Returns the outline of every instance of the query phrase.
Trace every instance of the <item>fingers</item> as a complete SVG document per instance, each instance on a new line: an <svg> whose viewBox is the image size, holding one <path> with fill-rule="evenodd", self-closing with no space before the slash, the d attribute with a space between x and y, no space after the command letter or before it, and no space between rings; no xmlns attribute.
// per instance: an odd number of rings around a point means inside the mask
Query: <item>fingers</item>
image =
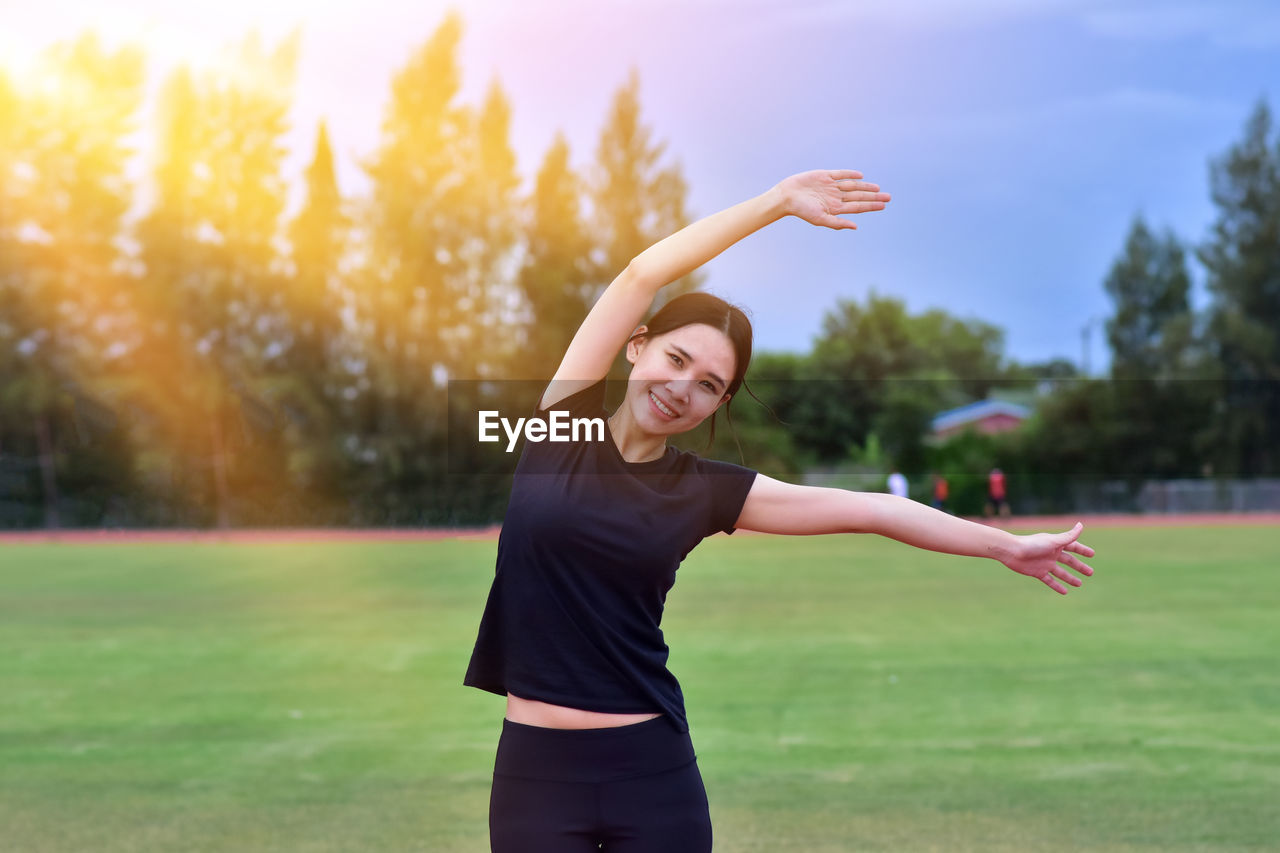
<svg viewBox="0 0 1280 853"><path fill-rule="evenodd" d="M842 194L840 200L843 205L869 203L878 203L882 209L884 204L890 201L891 197L889 193L858 192L856 193L846 193Z"/></svg>
<svg viewBox="0 0 1280 853"><path fill-rule="evenodd" d="M1064 549L1078 553L1086 557L1091 557L1095 556L1095 549L1077 541L1068 544Z"/></svg>
<svg viewBox="0 0 1280 853"><path fill-rule="evenodd" d="M1059 547L1066 547L1077 540L1083 529L1083 523L1077 522L1070 530L1057 534L1053 535L1053 541Z"/></svg>
<svg viewBox="0 0 1280 853"><path fill-rule="evenodd" d="M1083 587L1083 580L1070 573L1067 569L1060 566L1053 566L1040 580L1056 592L1062 595L1066 595L1068 591L1063 582L1077 588ZM1060 560L1063 564L1086 576L1092 576L1094 570L1082 562L1072 554L1064 554Z"/></svg>
<svg viewBox="0 0 1280 853"><path fill-rule="evenodd" d="M886 201L869 201L844 202L837 213L859 213L885 209Z"/></svg>
<svg viewBox="0 0 1280 853"><path fill-rule="evenodd" d="M1048 574L1041 578L1041 580L1054 591L1062 595L1067 595L1067 590L1052 574Z"/></svg>
<svg viewBox="0 0 1280 853"><path fill-rule="evenodd" d="M831 179L838 180L860 179L864 176L860 171L854 170L829 170L828 174Z"/></svg>
<svg viewBox="0 0 1280 853"><path fill-rule="evenodd" d="M1060 567L1054 567L1051 571L1051 576L1055 577L1062 581L1064 581L1072 586L1079 587L1083 586L1083 580L1075 576L1065 569Z"/></svg>
<svg viewBox="0 0 1280 853"><path fill-rule="evenodd" d="M1071 554L1064 553L1060 559L1060 562L1074 570L1086 576L1091 576L1095 573L1092 568Z"/></svg>

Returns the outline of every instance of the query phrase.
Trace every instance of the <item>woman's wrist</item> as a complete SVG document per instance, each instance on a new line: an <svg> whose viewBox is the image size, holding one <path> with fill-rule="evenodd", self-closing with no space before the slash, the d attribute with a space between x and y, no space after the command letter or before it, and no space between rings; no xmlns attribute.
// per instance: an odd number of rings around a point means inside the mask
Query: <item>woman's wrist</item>
<svg viewBox="0 0 1280 853"><path fill-rule="evenodd" d="M793 214L787 194L780 184L776 184L762 196L765 200L768 209L775 219L780 219Z"/></svg>
<svg viewBox="0 0 1280 853"><path fill-rule="evenodd" d="M1022 537L999 528L989 527L989 529L994 536L995 540L989 547L991 557L1001 563L1007 565L1011 561L1019 559L1022 552Z"/></svg>

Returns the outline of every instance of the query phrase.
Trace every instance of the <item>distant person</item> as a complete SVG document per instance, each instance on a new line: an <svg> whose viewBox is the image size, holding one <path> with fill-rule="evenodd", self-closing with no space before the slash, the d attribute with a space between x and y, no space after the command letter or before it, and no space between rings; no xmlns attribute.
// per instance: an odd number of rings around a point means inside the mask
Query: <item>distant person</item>
<svg viewBox="0 0 1280 853"><path fill-rule="evenodd" d="M996 514L1006 518L1011 514L1007 499L1005 476L1000 468L996 467L988 474L988 497L987 512L988 516Z"/></svg>
<svg viewBox="0 0 1280 853"><path fill-rule="evenodd" d="M949 492L949 487L946 478L940 474L934 473L932 481L932 498L931 505L936 509L943 511L947 511L947 503Z"/></svg>
<svg viewBox="0 0 1280 853"><path fill-rule="evenodd" d="M712 843L708 801L694 754L681 686L668 667L668 649L660 623L681 560L707 535L744 529L776 534L874 533L926 550L991 559L1064 595L1093 571L1079 559L1095 552L1078 541L1082 524L1060 533L1022 536L960 519L891 495L795 485L668 445L668 439L688 432L729 404L743 384L752 350L752 327L742 311L707 293L681 294L644 321L661 288L700 267L743 238L786 215L838 230L856 227L841 215L882 209L889 197L855 171L819 171L792 176L763 194L691 224L643 251L620 272L584 318L534 413L546 423L551 411L604 422L599 436L526 442L515 471L497 550L496 568L464 683L501 696L505 710L495 761L489 812L490 843L494 853L707 853ZM606 409L605 378L620 350L632 365L623 402L611 413ZM777 583L789 583L800 566L779 565ZM750 704L758 695L718 696L719 703ZM906 495L905 478L896 473L894 493ZM857 714L850 693L840 714ZM850 554L861 544L851 537L842 541ZM1039 639L1040 658L1053 651Z"/></svg>
<svg viewBox="0 0 1280 853"><path fill-rule="evenodd" d="M909 488L907 479L903 474L896 470L888 475L887 483L890 494L904 498L908 497Z"/></svg>

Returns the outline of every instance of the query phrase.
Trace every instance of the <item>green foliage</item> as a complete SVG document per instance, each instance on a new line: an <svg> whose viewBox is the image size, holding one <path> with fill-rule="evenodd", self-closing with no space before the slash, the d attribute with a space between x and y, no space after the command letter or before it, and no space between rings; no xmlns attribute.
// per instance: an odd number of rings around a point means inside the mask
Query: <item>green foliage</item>
<svg viewBox="0 0 1280 853"><path fill-rule="evenodd" d="M843 458L851 445L862 445L872 431L879 436L893 464L907 472L922 472L926 462L922 443L933 417L940 411L984 397L998 379L1001 366L1002 332L985 322L959 320L938 309L911 316L901 300L871 294L865 306L846 299L824 317L823 330L810 357L788 363L778 378L792 387L786 390L780 410L785 420L794 421L797 441L828 462Z"/></svg>
<svg viewBox="0 0 1280 853"><path fill-rule="evenodd" d="M562 133L557 133L538 172L532 196L528 201L527 248L525 260L516 281L531 314L523 340L521 364L513 366L522 376L548 380L552 377L579 324L586 315L599 292L590 259L591 243L581 212L584 187L581 179L570 164L570 148Z"/></svg>
<svg viewBox="0 0 1280 853"><path fill-rule="evenodd" d="M1208 286L1213 297L1206 339L1215 374L1220 378L1219 392L1225 406L1239 415L1216 423L1209 443L1215 447L1214 462L1220 469L1235 469L1258 475L1276 475L1280 469L1280 346L1280 200L1280 135L1272 136L1272 115L1265 101L1260 101L1246 124L1244 138L1211 164L1211 191L1218 213L1211 236L1198 253L1208 272Z"/></svg>
<svg viewBox="0 0 1280 853"><path fill-rule="evenodd" d="M633 69L626 83L616 92L597 144L595 165L590 178L591 221L595 231L597 274L601 287L622 271L634 257L654 243L688 224L690 220L686 205L688 187L678 164L662 164L666 144L652 141L653 132L641 116L639 73ZM698 288L705 276L696 272L666 286L654 304L655 311L670 298Z"/></svg>
<svg viewBox="0 0 1280 853"><path fill-rule="evenodd" d="M946 479L948 486L947 510L955 515L976 516L984 512L987 502L987 473L996 467L1002 467L1010 475L1007 452L1002 452L1006 443L1001 441L1000 437L981 434L973 430L966 430L944 442L930 447L927 453L928 469ZM929 487L928 497L932 494L932 483L927 479L924 484Z"/></svg>
<svg viewBox="0 0 1280 853"><path fill-rule="evenodd" d="M1111 374L1118 379L1146 379L1183 373L1191 328L1189 296L1190 281L1181 244L1171 232L1160 238L1152 234L1140 216L1133 223L1122 256L1116 260L1103 285L1115 304L1115 313L1107 324L1107 333L1112 352Z"/></svg>

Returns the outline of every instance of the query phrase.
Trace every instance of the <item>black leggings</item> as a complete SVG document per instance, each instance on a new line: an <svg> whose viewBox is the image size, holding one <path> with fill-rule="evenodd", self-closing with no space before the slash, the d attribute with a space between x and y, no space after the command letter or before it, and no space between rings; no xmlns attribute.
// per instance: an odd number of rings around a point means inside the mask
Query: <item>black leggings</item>
<svg viewBox="0 0 1280 853"><path fill-rule="evenodd" d="M665 716L641 723L613 728L578 730L549 729L504 721L496 758L490 808L490 833L492 853L706 853L711 850L711 827L706 794L688 734L677 731Z"/></svg>

